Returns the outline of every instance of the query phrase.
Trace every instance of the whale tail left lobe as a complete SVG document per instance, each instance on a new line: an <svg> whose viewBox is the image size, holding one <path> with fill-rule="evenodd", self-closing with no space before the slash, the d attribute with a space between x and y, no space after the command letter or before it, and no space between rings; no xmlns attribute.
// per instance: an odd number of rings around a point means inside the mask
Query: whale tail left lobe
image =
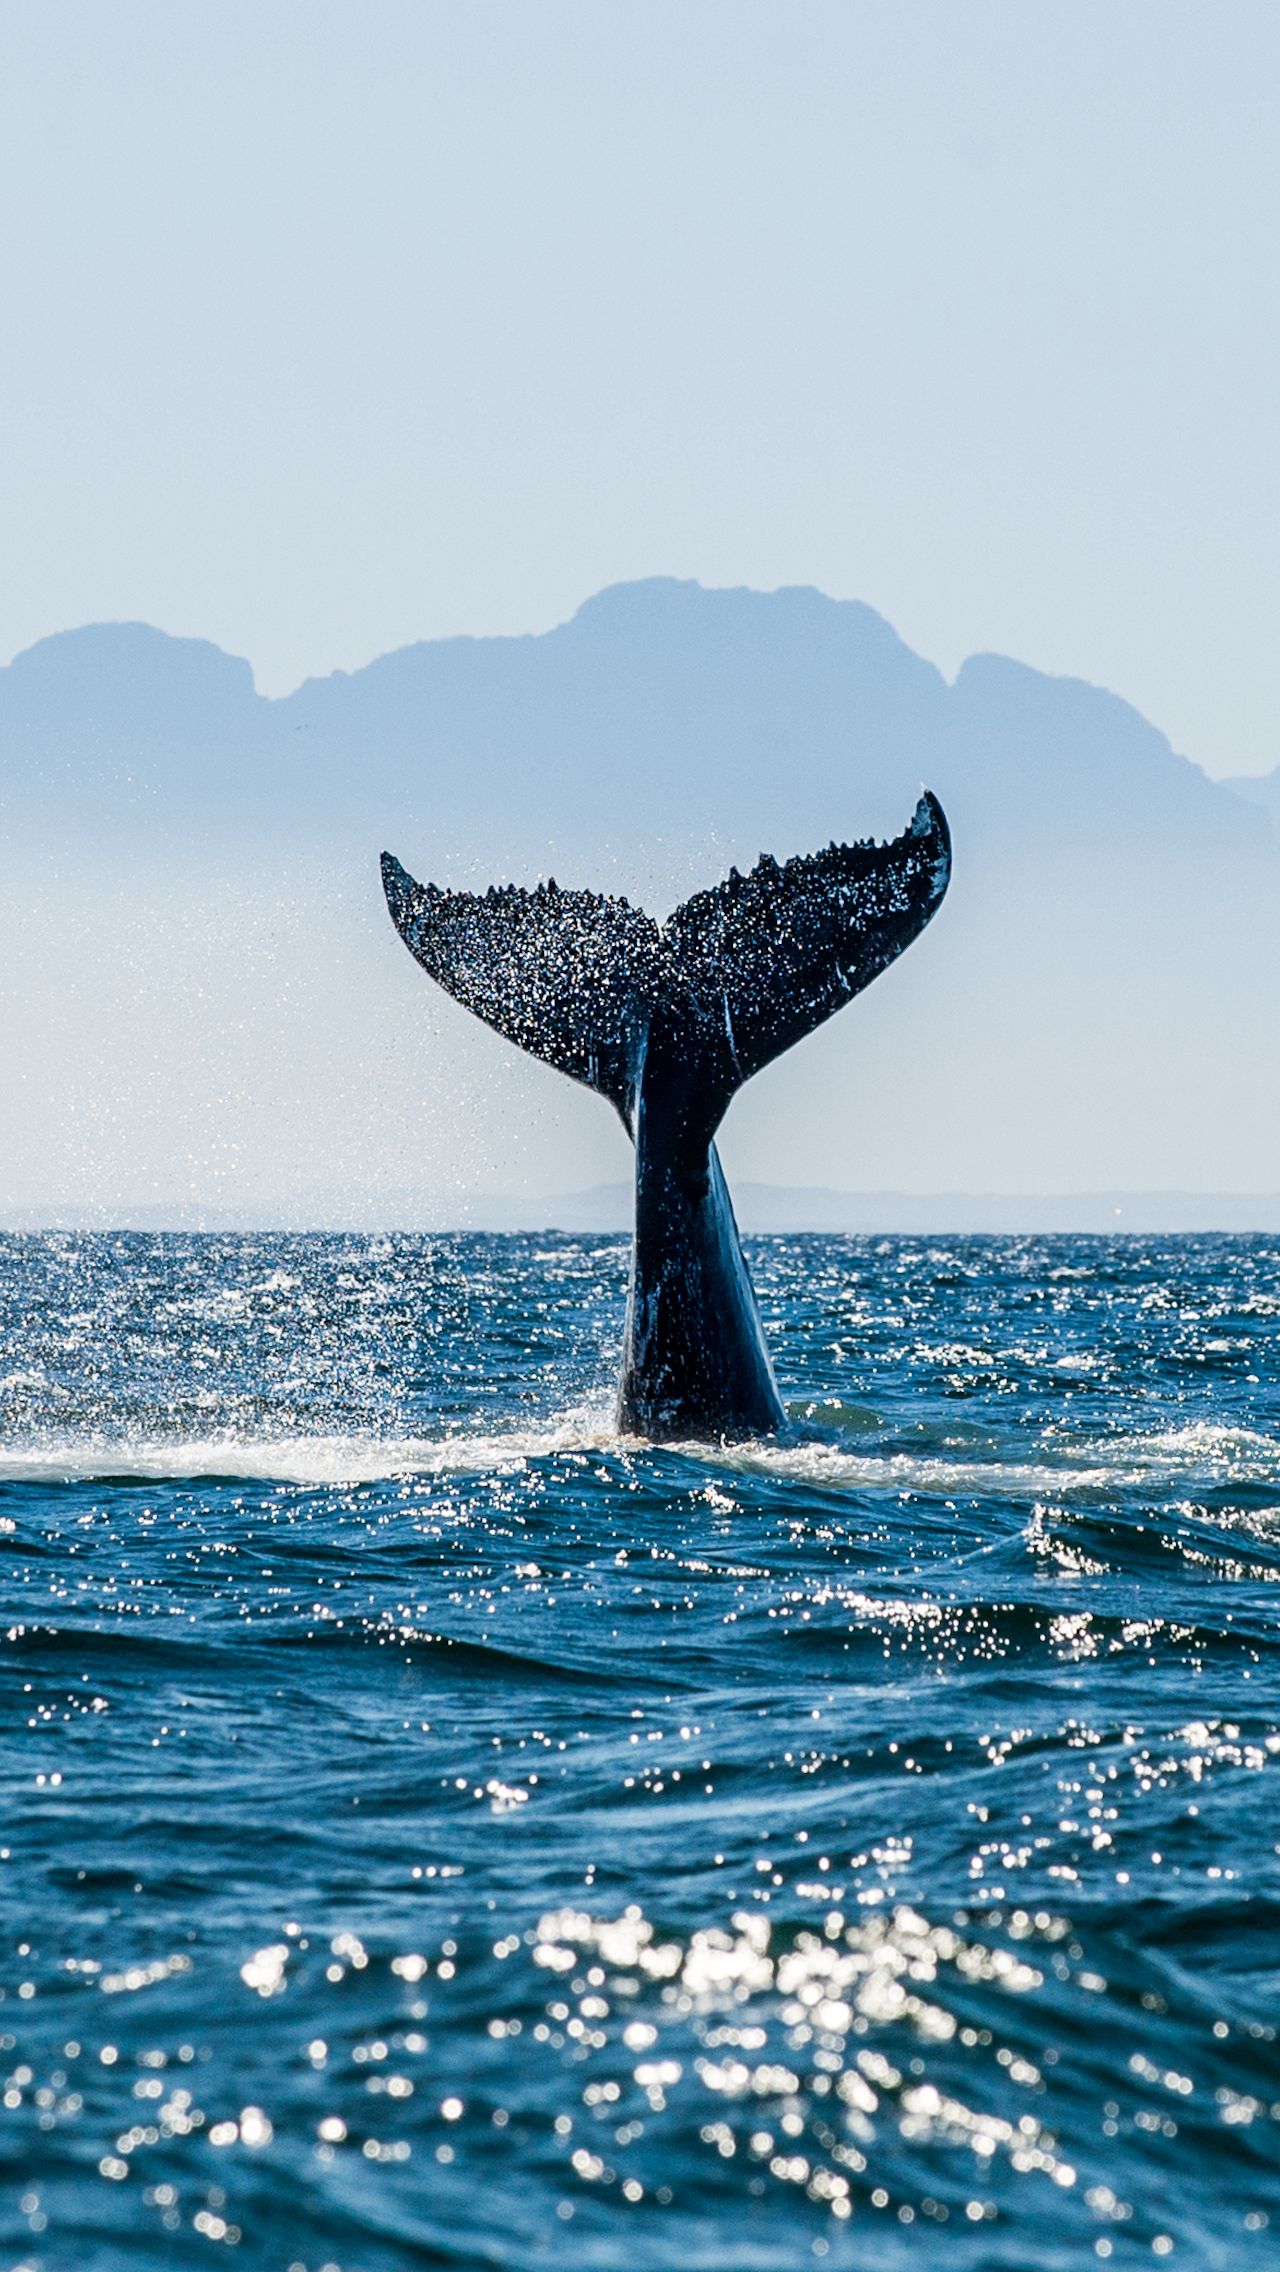
<svg viewBox="0 0 1280 2272"><path fill-rule="evenodd" d="M635 1059L640 1045L643 1004L653 989L660 957L658 926L629 902L582 891L561 891L553 880L536 888L492 887L482 895L419 885L391 854L383 852L381 877L395 928L420 964L446 992L505 1038L609 1099L630 1126Z"/></svg>
<svg viewBox="0 0 1280 2272"><path fill-rule="evenodd" d="M888 844L839 845L780 865L766 855L745 878L737 874L688 900L661 925L626 901L545 884L531 891L505 886L480 895L419 885L389 853L382 856L383 883L393 921L415 958L451 996L509 1040L610 1099L633 1134L640 1081L659 1034L661 1060L679 1068L684 1089L696 1073L699 1133L710 1139L737 1087L859 993L920 933L942 899L950 875L950 838L941 806L926 792L906 832Z"/></svg>

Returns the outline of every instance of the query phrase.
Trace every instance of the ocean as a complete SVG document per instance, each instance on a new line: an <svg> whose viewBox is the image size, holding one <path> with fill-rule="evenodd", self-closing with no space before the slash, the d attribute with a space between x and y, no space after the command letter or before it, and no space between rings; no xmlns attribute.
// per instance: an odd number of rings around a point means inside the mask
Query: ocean
<svg viewBox="0 0 1280 2272"><path fill-rule="evenodd" d="M4 1567L0 1859L0 2266L45 2272L229 2265L299 2272L562 2266L584 2272L850 2272L1280 2265L1280 1593L1280 1243L1269 1237L770 1238L748 1248L792 1428L777 1444L647 1449L611 1428L628 1251L617 1237L60 1235L0 1238L0 1550Z"/></svg>

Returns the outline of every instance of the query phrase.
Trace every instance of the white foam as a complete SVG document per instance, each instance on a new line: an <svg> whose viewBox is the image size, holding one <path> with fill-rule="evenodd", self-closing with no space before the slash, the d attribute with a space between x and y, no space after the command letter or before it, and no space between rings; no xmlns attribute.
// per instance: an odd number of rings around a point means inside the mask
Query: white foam
<svg viewBox="0 0 1280 2272"><path fill-rule="evenodd" d="M226 1478L324 1488L451 1474L514 1473L531 1463L565 1454L636 1454L651 1449L634 1437L619 1437L608 1408L588 1405L533 1428L394 1437L354 1434L296 1434L250 1438L218 1435L167 1441L71 1437L0 1448L0 1482L66 1484L116 1478L164 1483ZM1198 1475L1280 1483L1280 1442L1253 1431L1191 1422L1175 1430L1091 1442L1086 1465L1071 1442L1059 1441L1056 1456L1011 1461L946 1452L849 1450L831 1439L727 1444L680 1442L663 1448L714 1469L838 1492L916 1493L948 1499L1051 1500L1191 1480Z"/></svg>
<svg viewBox="0 0 1280 2272"><path fill-rule="evenodd" d="M718 1447L690 1444L677 1447L690 1456L715 1459L717 1466L808 1484L823 1490L916 1493L952 1498L976 1497L1018 1500L1114 1486L1115 1474L1107 1468L980 1460L916 1453L849 1452L827 1442L778 1443L756 1442Z"/></svg>
<svg viewBox="0 0 1280 2272"><path fill-rule="evenodd" d="M1246 1428L1198 1421L1156 1433L1142 1441L1152 1455L1179 1458L1185 1457L1256 1461L1274 1470L1280 1462L1280 1440Z"/></svg>
<svg viewBox="0 0 1280 2272"><path fill-rule="evenodd" d="M603 1450L614 1440L610 1429L583 1415L544 1428L483 1434L453 1434L437 1438L318 1435L248 1439L216 1437L175 1441L61 1441L0 1449L0 1482L67 1484L109 1479L174 1482L227 1478L317 1487L358 1485L421 1475L518 1471L530 1462L564 1453Z"/></svg>
<svg viewBox="0 0 1280 2272"><path fill-rule="evenodd" d="M167 1483L223 1478L325 1488L452 1474L515 1473L534 1462L567 1454L640 1454L653 1449L635 1437L621 1437L607 1417L586 1410L540 1428L427 1437L384 1438L354 1435L302 1435L248 1439L218 1436L172 1441L64 1440L0 1449L0 1482L58 1484L118 1479ZM848 1452L827 1442L715 1444L689 1440L661 1448L714 1469L833 1491L1031 1499L1115 1485L1115 1470L896 1453Z"/></svg>
<svg viewBox="0 0 1280 2272"><path fill-rule="evenodd" d="M1090 1439L1084 1461L1081 1444L1058 1437L1047 1457L1018 1461L996 1457L971 1458L943 1451L879 1452L863 1446L854 1451L828 1439L790 1442L759 1441L723 1446L689 1443L675 1447L688 1457L713 1460L718 1467L794 1480L825 1490L920 1493L948 1498L1061 1499L1080 1493L1107 1493L1186 1483L1199 1479L1280 1483L1280 1441L1252 1430L1196 1422L1165 1431Z"/></svg>

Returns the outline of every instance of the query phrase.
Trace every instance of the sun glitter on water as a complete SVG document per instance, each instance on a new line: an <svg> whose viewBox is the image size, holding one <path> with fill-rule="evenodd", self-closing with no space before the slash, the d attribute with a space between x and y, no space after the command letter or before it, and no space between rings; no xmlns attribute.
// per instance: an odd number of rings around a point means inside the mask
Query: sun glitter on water
<svg viewBox="0 0 1280 2272"><path fill-rule="evenodd" d="M613 1240L58 1238L1 1240L6 1807L0 2079L14 2187L0 2213L13 2266L189 2264L209 2253L274 2272L394 2272L414 2264L740 2266L1269 2265L1275 2252L1277 2075L1269 1920L1280 1894L1269 1782L1280 1756L1273 1604L1280 1563L1277 1254L1266 1240L764 1241L752 1253L791 1420L780 1443L720 1451L619 1442L609 1417L625 1258Z"/></svg>

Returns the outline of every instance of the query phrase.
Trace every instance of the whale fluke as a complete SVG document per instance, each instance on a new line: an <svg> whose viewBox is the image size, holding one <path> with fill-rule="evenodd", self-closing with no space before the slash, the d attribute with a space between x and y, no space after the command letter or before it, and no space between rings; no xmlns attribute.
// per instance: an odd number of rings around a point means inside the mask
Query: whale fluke
<svg viewBox="0 0 1280 2272"><path fill-rule="evenodd" d="M751 871L691 897L660 926L625 900L557 887L492 887L484 896L418 884L391 854L382 855L383 886L395 925L416 959L451 996L506 1038L609 1099L635 1141L637 1213L621 1404L622 1424L652 1436L767 1432L783 1422L755 1303L712 1138L733 1095L744 1082L852 999L914 940L942 901L950 875L950 832L938 801L926 792L904 834L888 843L839 845L780 864L766 853Z"/></svg>
<svg viewBox="0 0 1280 2272"><path fill-rule="evenodd" d="M712 1133L737 1087L853 998L919 934L944 895L950 869L950 834L938 800L925 793L906 832L892 842L839 845L780 864L766 853L746 877L733 868L725 882L690 898L660 926L624 899L559 888L553 879L535 888L491 887L483 896L419 884L389 852L382 855L383 886L395 925L415 958L452 997L510 1041L607 1097L632 1127L640 1047L657 1021L697 1055Z"/></svg>

